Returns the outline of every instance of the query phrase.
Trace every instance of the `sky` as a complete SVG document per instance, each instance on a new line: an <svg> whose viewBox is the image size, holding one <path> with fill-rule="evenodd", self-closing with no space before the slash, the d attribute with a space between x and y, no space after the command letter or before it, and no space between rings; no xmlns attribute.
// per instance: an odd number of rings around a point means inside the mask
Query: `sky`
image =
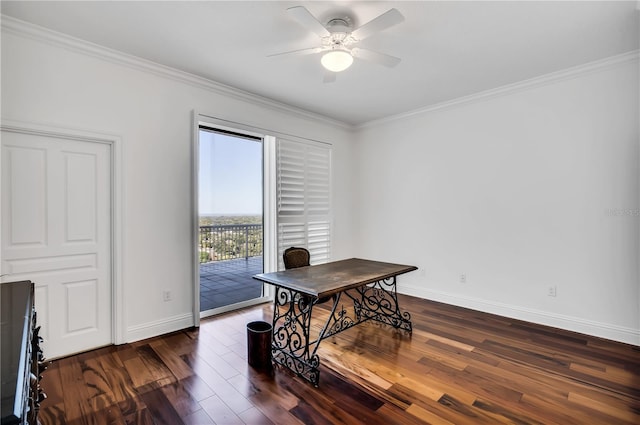
<svg viewBox="0 0 640 425"><path fill-rule="evenodd" d="M199 215L262 215L262 142L206 131L200 131L199 172Z"/></svg>

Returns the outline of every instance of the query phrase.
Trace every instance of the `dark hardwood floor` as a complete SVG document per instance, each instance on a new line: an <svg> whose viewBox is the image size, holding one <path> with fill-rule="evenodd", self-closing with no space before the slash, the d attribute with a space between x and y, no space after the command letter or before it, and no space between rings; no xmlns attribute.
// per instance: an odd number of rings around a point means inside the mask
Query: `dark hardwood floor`
<svg viewBox="0 0 640 425"><path fill-rule="evenodd" d="M400 295L401 307L411 313L414 329L411 335L374 323L364 323L322 342L319 352L322 364L319 389L277 368L274 375L255 372L246 362L246 323L255 320L271 321L271 305L263 305L203 320L201 327L120 346L109 347L54 361L44 375L42 384L49 397L41 406L41 424L339 424L640 424L640 348Z"/></svg>

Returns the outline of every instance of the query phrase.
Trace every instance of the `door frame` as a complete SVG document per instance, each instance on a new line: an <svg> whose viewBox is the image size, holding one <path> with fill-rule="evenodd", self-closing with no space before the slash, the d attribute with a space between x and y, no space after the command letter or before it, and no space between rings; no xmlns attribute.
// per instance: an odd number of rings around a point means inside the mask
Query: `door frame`
<svg viewBox="0 0 640 425"><path fill-rule="evenodd" d="M193 115L192 140L192 259L193 271L192 275L193 283L193 316L194 326L200 326L200 280L198 246L199 208L198 193L199 187L198 183L199 173L199 132L201 126L254 136L262 138L263 156L263 267L265 272L275 271L277 267L277 245L275 203L276 196L275 191L275 137L261 129L199 113L194 110ZM246 306L273 300L273 290L271 285L265 285L263 291L263 297L257 299L253 302L247 302Z"/></svg>
<svg viewBox="0 0 640 425"><path fill-rule="evenodd" d="M123 238L123 165L122 138L116 135L70 128L60 127L13 120L2 119L0 123L0 132L8 132L64 139L89 143L99 143L109 145L110 149L110 168L111 174L110 187L111 215L110 213L111 245L111 340L111 344L122 344L126 342L126 315L125 300L122 276ZM0 249L0 262L2 253Z"/></svg>

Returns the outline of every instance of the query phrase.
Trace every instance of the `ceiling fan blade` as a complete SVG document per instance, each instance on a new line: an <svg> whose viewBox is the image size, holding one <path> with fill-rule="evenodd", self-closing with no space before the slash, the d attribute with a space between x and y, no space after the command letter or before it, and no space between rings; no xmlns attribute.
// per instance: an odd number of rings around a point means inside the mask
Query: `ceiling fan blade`
<svg viewBox="0 0 640 425"><path fill-rule="evenodd" d="M393 8L380 15L352 32L352 35L355 39L360 40L364 39L374 34L404 21L404 17L397 9Z"/></svg>
<svg viewBox="0 0 640 425"><path fill-rule="evenodd" d="M325 37L330 36L330 32L303 6L297 6L286 9L288 13L302 25L319 36L320 37Z"/></svg>
<svg viewBox="0 0 640 425"><path fill-rule="evenodd" d="M337 73L329 71L330 70L325 70L323 78L323 83L332 83L336 81Z"/></svg>
<svg viewBox="0 0 640 425"><path fill-rule="evenodd" d="M382 65L388 67L394 67L400 63L401 59L397 57L374 51L366 49L360 48L353 48L351 52L354 57Z"/></svg>
<svg viewBox="0 0 640 425"><path fill-rule="evenodd" d="M312 48L306 48L290 51L267 55L267 57L273 57L291 55L291 56L298 55L305 55L318 53L324 50L322 47L314 47Z"/></svg>

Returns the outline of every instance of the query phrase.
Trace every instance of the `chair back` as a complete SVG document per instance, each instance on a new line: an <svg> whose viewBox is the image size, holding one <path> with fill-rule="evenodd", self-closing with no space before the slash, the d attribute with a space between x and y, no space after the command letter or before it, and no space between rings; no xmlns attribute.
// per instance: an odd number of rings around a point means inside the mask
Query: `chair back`
<svg viewBox="0 0 640 425"><path fill-rule="evenodd" d="M285 250L283 254L283 258L285 269L291 269L310 265L310 254L308 250L304 248L300 247L290 247Z"/></svg>

